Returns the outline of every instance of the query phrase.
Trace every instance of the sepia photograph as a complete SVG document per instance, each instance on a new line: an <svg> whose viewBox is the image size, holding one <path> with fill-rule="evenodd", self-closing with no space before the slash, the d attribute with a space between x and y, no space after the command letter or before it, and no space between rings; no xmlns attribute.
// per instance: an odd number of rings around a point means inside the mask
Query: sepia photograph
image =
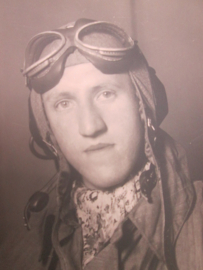
<svg viewBox="0 0 203 270"><path fill-rule="evenodd" d="M110 0L9 0L0 2L1 41L0 46L1 61L0 66L0 263L0 270L203 270L203 52L203 0Z"/></svg>

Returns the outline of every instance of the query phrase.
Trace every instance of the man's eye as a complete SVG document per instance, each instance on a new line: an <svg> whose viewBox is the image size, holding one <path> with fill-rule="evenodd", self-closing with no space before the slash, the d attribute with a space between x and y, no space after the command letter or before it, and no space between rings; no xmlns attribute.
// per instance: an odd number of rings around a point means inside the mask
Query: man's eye
<svg viewBox="0 0 203 270"><path fill-rule="evenodd" d="M104 100L112 98L115 96L115 92L113 91L104 91L101 93L100 94L98 97L100 100Z"/></svg>
<svg viewBox="0 0 203 270"><path fill-rule="evenodd" d="M68 100L63 100L61 101L57 103L56 103L55 107L57 108L55 109L62 109L60 110L70 108L71 104L72 103Z"/></svg>

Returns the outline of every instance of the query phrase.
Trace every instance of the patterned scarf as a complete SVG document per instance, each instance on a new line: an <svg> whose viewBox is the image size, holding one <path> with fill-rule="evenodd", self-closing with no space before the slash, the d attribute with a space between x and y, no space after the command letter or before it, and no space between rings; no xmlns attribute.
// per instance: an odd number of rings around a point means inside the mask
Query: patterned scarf
<svg viewBox="0 0 203 270"><path fill-rule="evenodd" d="M76 206L77 214L79 221L82 227L83 241L83 268L93 259L95 255L99 253L101 249L105 246L112 236L114 232L120 223L133 208L141 197L140 184L140 176L143 171L148 171L150 168L150 164L151 163L147 162L143 169L137 173L137 175L131 180L127 182L122 186L118 187L112 191L91 190L86 187L82 186L77 187L75 182L74 192L73 196L74 202Z"/></svg>

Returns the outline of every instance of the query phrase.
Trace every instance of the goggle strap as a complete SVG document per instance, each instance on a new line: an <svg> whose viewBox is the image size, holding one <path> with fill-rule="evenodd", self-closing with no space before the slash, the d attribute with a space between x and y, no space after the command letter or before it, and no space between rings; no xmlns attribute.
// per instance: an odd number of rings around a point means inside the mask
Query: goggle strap
<svg viewBox="0 0 203 270"><path fill-rule="evenodd" d="M50 65L52 61L49 60L51 59L47 60L46 60L34 68L29 72L28 71L26 75L29 75L29 77L35 76L37 73L41 72L41 71L49 66L50 66Z"/></svg>

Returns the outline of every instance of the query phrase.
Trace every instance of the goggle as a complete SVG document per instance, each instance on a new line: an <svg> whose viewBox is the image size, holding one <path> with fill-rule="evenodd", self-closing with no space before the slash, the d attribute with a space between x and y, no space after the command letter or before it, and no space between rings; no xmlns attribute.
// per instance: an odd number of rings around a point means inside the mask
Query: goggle
<svg viewBox="0 0 203 270"><path fill-rule="evenodd" d="M62 76L68 56L77 49L89 61L97 68L104 73L117 73L122 71L128 69L132 62L132 55L137 47L133 39L129 36L120 28L110 23L98 21L94 21L85 19L80 19L73 25L68 25L62 28L52 31L43 32L33 37L29 42L26 49L24 67L22 72L26 79L26 84L29 88L34 90L39 93L43 93L54 87L60 80ZM45 48L53 43L55 42L54 48L45 55L42 54L46 50ZM100 44L100 40L102 40L102 45Z"/></svg>

